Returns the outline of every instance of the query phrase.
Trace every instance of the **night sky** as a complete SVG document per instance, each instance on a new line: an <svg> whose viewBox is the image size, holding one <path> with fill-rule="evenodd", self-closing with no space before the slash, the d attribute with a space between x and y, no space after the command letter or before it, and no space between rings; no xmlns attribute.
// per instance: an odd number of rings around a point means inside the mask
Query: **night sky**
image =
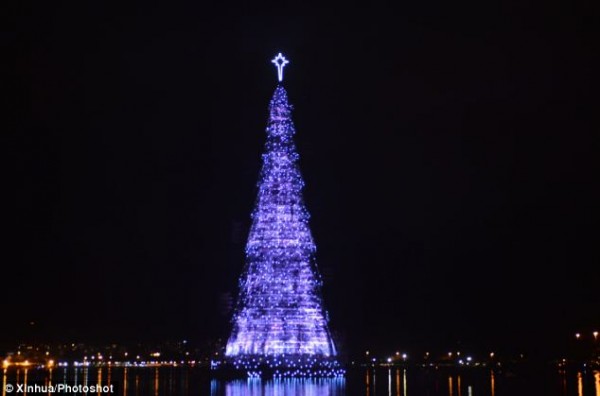
<svg viewBox="0 0 600 396"><path fill-rule="evenodd" d="M159 6L108 5L102 2L20 4L3 15L2 53L3 108L10 110L3 127L5 159L3 222L9 235L2 250L1 342L33 341L130 342L185 338L201 344L228 335L227 301L235 295L255 196L266 125L268 101L276 85L276 71L270 61L279 50L290 59L284 83L295 109L296 138L306 185L305 196L318 249L317 262L325 279L324 296L334 332L345 352L468 345L513 348L557 348L577 331L600 327L599 193L597 152L591 139L598 130L598 93L592 61L598 52L591 9L584 4L509 2L503 4L412 1L389 7L378 3L358 9L310 9L291 2L261 9L232 3L222 6L192 2Z"/></svg>

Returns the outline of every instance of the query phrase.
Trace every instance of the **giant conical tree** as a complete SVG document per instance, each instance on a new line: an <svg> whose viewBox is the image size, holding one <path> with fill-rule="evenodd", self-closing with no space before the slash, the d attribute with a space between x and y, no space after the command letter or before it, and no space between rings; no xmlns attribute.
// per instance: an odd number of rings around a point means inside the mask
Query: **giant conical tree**
<svg viewBox="0 0 600 396"><path fill-rule="evenodd" d="M303 181L298 165L299 157L293 139L295 131L291 116L291 109L285 88L280 84L276 88L270 103L266 142L256 204L252 217L252 224L246 248L246 265L239 284L240 289L237 306L233 319L231 335L227 343L225 355L240 367L249 368L267 365L277 369L277 373L285 375L325 375L340 374L335 361L336 350L329 332L326 312L323 307L320 290L322 283L316 267L315 256L316 247L308 224L309 216L302 197Z"/></svg>

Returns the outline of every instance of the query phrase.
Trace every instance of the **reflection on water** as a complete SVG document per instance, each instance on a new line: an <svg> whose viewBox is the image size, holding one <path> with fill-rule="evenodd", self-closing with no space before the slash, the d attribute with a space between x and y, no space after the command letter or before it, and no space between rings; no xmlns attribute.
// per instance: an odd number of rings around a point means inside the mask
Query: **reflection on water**
<svg viewBox="0 0 600 396"><path fill-rule="evenodd" d="M123 394L127 394L127 376L128 368L124 368L123 371L123 378L122 382L123 386Z"/></svg>
<svg viewBox="0 0 600 396"><path fill-rule="evenodd" d="M537 371L525 373L515 373L508 371L493 371L488 369L454 370L409 368L351 369L345 379L324 379L234 380L230 381L211 379L208 369L177 367L148 368L132 367L113 367L100 368L84 367L73 368L43 369L22 368L3 370L2 374L0 396L13 396L5 390L7 384L61 383L66 382L85 385L116 384L118 390L115 396L197 396L201 395L220 396L391 396L408 396L409 389L411 396L575 396L600 396L600 371L584 370L580 371L560 370ZM87 396L101 396L94 393ZM19 396L28 396L24 392Z"/></svg>
<svg viewBox="0 0 600 396"><path fill-rule="evenodd" d="M330 396L345 395L345 379L319 379L315 380L307 379L283 379L264 381L255 379L249 380L237 380L225 382L221 382L216 380L211 381L211 396L294 396L298 395L309 396Z"/></svg>
<svg viewBox="0 0 600 396"><path fill-rule="evenodd" d="M157 396L158 396L159 388L159 369L157 368L155 368L154 385L154 395Z"/></svg>
<svg viewBox="0 0 600 396"><path fill-rule="evenodd" d="M6 394L7 375L7 371L5 368L3 373L2 390L2 396L5 396Z"/></svg>
<svg viewBox="0 0 600 396"><path fill-rule="evenodd" d="M456 375L448 375L448 391L447 396L454 396L454 383L456 383L456 396L462 396L461 374ZM490 377L491 385L491 395L494 396L495 387L494 382L493 372L491 372L491 379ZM473 389L472 385L467 385L467 396L473 396ZM405 371L405 378L406 376L406 369Z"/></svg>
<svg viewBox="0 0 600 396"><path fill-rule="evenodd" d="M387 369L386 373L387 379L385 390L381 389L378 391L375 386L376 382L376 371L371 369L366 370L365 380L366 390L364 394L368 396L384 395L383 391L389 396L395 395L396 396L407 396L407 373L406 369ZM351 395L356 393L351 391Z"/></svg>

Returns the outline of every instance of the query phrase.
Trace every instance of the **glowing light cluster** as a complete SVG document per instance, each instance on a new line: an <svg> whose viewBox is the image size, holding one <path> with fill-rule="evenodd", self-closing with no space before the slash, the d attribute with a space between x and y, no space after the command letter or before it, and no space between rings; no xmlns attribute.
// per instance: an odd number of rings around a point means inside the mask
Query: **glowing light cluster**
<svg viewBox="0 0 600 396"><path fill-rule="evenodd" d="M277 68L278 72L278 79L280 83L283 79L283 69L289 62L281 53L277 53L279 54L271 61Z"/></svg>
<svg viewBox="0 0 600 396"><path fill-rule="evenodd" d="M279 356L281 357L266 358L238 359L230 362L236 369L246 371L248 378L258 378L262 377L266 374L274 378L309 378L320 377L339 378L345 376L345 371L335 359L326 359L310 357L292 357Z"/></svg>
<svg viewBox="0 0 600 396"><path fill-rule="evenodd" d="M233 319L233 329L227 344L225 354L236 368L257 374L263 366L272 370L274 376L331 376L342 375L343 371L335 360L336 350L328 329L327 317L322 305L320 294L322 282L316 268L315 257L316 247L308 224L309 216L302 198L303 181L298 165L298 156L293 139L295 131L291 116L291 108L285 90L280 84L276 89L270 102L266 144L258 187L257 203L252 214L253 221L246 247L246 266L240 280L240 293L236 310Z"/></svg>

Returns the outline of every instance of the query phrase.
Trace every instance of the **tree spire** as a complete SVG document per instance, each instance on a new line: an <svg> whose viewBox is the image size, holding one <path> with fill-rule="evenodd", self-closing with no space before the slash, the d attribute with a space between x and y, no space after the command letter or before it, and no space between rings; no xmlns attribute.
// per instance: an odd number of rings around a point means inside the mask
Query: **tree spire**
<svg viewBox="0 0 600 396"><path fill-rule="evenodd" d="M282 55L281 51L271 62L277 67L278 75L278 81L281 82L283 81L283 68L290 62Z"/></svg>

